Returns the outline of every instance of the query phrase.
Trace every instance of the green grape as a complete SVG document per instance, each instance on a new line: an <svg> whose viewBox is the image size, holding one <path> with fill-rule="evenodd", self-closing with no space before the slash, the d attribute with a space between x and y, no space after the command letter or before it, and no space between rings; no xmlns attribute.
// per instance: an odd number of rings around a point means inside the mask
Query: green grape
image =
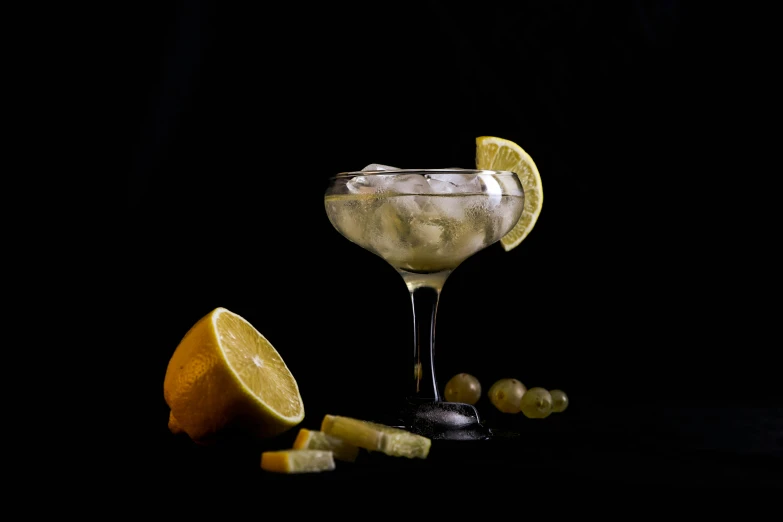
<svg viewBox="0 0 783 522"><path fill-rule="evenodd" d="M472 375L465 373L459 373L452 377L446 384L444 394L447 401L452 402L459 402L473 405L478 401L481 396L481 386L479 380Z"/></svg>
<svg viewBox="0 0 783 522"><path fill-rule="evenodd" d="M529 418L546 418L551 414L553 401L550 392L543 388L539 387L535 387L528 390L523 396L520 404L520 408L523 414Z"/></svg>
<svg viewBox="0 0 783 522"><path fill-rule="evenodd" d="M526 388L521 382L516 379L510 378L503 378L494 383L488 392L488 396L492 404L500 411L506 413L520 413L520 402L526 392Z"/></svg>
<svg viewBox="0 0 783 522"><path fill-rule="evenodd" d="M565 392L561 390L555 389L557 390L551 390L550 393L552 400L552 412L562 412L568 407L569 401L568 397Z"/></svg>

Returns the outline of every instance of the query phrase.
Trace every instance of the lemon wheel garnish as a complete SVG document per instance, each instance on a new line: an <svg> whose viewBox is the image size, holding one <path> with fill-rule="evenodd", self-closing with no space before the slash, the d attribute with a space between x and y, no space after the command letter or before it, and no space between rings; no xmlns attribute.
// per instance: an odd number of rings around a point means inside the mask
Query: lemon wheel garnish
<svg viewBox="0 0 783 522"><path fill-rule="evenodd" d="M505 236L501 238L500 243L505 251L510 251L521 243L528 235L534 227L540 214L543 202L543 192L541 178L536 165L528 153L518 145L510 140L489 136L476 137L476 165L478 169L501 170L515 172L519 178L523 187L525 199L524 210L516 225Z"/></svg>

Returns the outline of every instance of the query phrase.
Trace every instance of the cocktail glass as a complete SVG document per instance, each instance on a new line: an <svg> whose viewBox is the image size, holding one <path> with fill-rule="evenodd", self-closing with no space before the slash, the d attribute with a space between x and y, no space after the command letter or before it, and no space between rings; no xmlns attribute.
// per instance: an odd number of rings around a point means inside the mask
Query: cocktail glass
<svg viewBox="0 0 783 522"><path fill-rule="evenodd" d="M440 394L435 368L435 324L440 293L448 277L464 260L498 241L514 227L523 212L524 192L516 173L506 171L459 169L394 169L345 172L330 178L325 195L326 213L334 228L347 239L384 259L401 275L410 293L413 309L414 350L409 391L396 415L396 425L433 439L469 440L486 439L492 436L473 405L445 401Z"/></svg>

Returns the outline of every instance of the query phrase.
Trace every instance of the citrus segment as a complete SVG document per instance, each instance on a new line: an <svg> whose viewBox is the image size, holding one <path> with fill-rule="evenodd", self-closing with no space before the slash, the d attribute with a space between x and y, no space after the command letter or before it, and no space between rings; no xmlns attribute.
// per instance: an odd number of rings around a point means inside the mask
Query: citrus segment
<svg viewBox="0 0 783 522"><path fill-rule="evenodd" d="M170 359L164 381L164 397L171 410L170 428L183 430L194 440L205 440L230 426L260 437L273 437L299 424L304 419L304 407L296 381L279 354L266 338L242 317L224 308L216 308L197 322L184 336Z"/></svg>
<svg viewBox="0 0 783 522"><path fill-rule="evenodd" d="M424 459L428 456L431 445L431 439L401 429L348 417L329 415L325 415L321 427L321 431L330 435L341 439L351 444L368 450L381 452L391 456L395 456Z"/></svg>
<svg viewBox="0 0 783 522"><path fill-rule="evenodd" d="M332 470L336 467L332 452L323 450L297 449L290 449L279 451L267 451L262 453L260 465L263 470L280 473L302 473L319 472Z"/></svg>
<svg viewBox="0 0 783 522"><path fill-rule="evenodd" d="M500 242L505 251L510 251L521 243L534 227L540 214L543 202L543 190L540 175L536 165L528 153L518 145L510 140L489 136L476 137L476 165L478 169L502 170L515 172L520 180L524 190L525 202L523 213L514 228L501 238Z"/></svg>
<svg viewBox="0 0 783 522"><path fill-rule="evenodd" d="M314 449L331 451L335 459L350 462L354 462L358 456L360 448L343 440L320 431L309 430L301 428L293 445L293 449Z"/></svg>

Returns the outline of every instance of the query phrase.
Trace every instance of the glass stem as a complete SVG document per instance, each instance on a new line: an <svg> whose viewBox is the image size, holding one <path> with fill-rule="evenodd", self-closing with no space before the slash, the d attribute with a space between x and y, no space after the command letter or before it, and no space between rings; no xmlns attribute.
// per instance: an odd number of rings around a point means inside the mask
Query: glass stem
<svg viewBox="0 0 783 522"><path fill-rule="evenodd" d="M413 311L414 342L413 379L408 398L415 401L431 401L438 402L442 400L439 392L435 370L434 358L435 354L435 332L436 318L439 299L443 284L451 271L444 271L432 274L419 274L398 270L405 281L411 296Z"/></svg>

